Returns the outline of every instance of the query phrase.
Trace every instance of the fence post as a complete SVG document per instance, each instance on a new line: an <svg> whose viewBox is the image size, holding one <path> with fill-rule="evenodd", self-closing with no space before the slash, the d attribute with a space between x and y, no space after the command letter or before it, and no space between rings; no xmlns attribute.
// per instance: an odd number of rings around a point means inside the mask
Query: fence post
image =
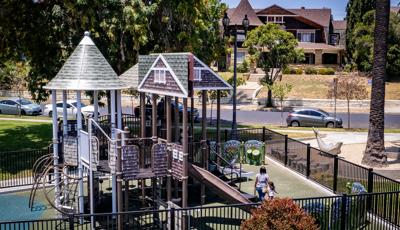
<svg viewBox="0 0 400 230"><path fill-rule="evenodd" d="M306 177L309 178L310 174L310 168L311 158L310 154L311 156L310 152L311 152L310 144L307 144L307 154L306 169Z"/></svg>
<svg viewBox="0 0 400 230"><path fill-rule="evenodd" d="M262 142L265 142L266 140L266 130L265 126L263 126L262 133Z"/></svg>
<svg viewBox="0 0 400 230"><path fill-rule="evenodd" d="M336 193L337 191L338 174L338 158L335 154L334 158L334 162L333 177L333 192Z"/></svg>
<svg viewBox="0 0 400 230"><path fill-rule="evenodd" d="M373 168L368 168L368 183L367 192L369 193L373 193ZM370 211L372 207L372 195L368 195L367 202L367 210L369 210Z"/></svg>
<svg viewBox="0 0 400 230"><path fill-rule="evenodd" d="M226 128L224 131L224 142L227 142L228 140L228 131Z"/></svg>
<svg viewBox="0 0 400 230"><path fill-rule="evenodd" d="M347 194L343 194L341 198L341 218L340 216L341 220L340 222L341 226L340 229L343 230L347 229L346 228L347 223L345 222L347 222L346 218L347 208Z"/></svg>
<svg viewBox="0 0 400 230"><path fill-rule="evenodd" d="M69 215L68 218L69 226L69 230L74 230L74 216L73 215Z"/></svg>
<svg viewBox="0 0 400 230"><path fill-rule="evenodd" d="M288 162L288 135L285 135L285 139L284 154L284 165L287 166Z"/></svg>
<svg viewBox="0 0 400 230"><path fill-rule="evenodd" d="M170 229L173 230L175 229L175 209L173 206L170 210Z"/></svg>

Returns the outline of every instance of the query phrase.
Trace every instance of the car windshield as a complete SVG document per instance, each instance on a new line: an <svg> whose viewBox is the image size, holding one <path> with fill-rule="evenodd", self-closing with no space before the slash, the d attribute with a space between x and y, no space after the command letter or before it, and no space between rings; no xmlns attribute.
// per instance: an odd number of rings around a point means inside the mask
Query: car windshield
<svg viewBox="0 0 400 230"><path fill-rule="evenodd" d="M17 102L22 105L28 105L33 104L33 103L25 99L18 99Z"/></svg>
<svg viewBox="0 0 400 230"><path fill-rule="evenodd" d="M75 107L77 107L77 102L72 102L74 103L70 103ZM87 106L83 103L81 103L81 108L82 108Z"/></svg>

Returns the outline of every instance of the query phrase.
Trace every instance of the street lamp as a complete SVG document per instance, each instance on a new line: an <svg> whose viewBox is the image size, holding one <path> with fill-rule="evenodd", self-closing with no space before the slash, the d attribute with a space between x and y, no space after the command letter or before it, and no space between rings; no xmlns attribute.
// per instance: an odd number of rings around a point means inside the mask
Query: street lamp
<svg viewBox="0 0 400 230"><path fill-rule="evenodd" d="M236 117L236 96L237 74L237 34L246 36L247 31L250 23L248 18L247 13L242 21L242 26L244 30L242 33L242 31L238 31L237 26L236 24L232 25L234 26L230 28L229 29L230 19L225 11L224 17L222 21L224 28L224 35L233 35L234 37L234 66L233 87L233 94L232 101L233 105L232 128L232 137L236 137L237 124Z"/></svg>

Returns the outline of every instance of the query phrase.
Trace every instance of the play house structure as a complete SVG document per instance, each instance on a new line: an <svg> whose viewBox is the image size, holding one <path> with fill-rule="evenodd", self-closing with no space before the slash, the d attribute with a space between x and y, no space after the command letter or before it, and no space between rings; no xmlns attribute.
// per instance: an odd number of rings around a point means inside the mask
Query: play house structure
<svg viewBox="0 0 400 230"><path fill-rule="evenodd" d="M231 90L231 86L192 53L164 53L139 56L139 63L118 77L86 32L85 36L54 78L44 87L51 91L52 109L53 127L53 153L38 160L33 169L35 181L31 192L30 207L34 205L36 194L44 192L49 203L62 215L108 212L117 213L126 211L178 207L187 208L189 199L202 205L206 203L206 187L228 202L235 203L249 203L252 196L244 194L222 179L227 177L231 179L249 176L254 172L244 172L241 167L242 162L259 165L264 162L264 147L262 142L250 141L244 143L234 140L229 141L222 145L220 139L220 90ZM206 109L207 93L210 89L217 91L217 141L212 143L207 140L206 125ZM137 90L140 94L140 117L122 114L121 93L124 89ZM202 112L201 139L196 142L193 120L188 114L193 114L193 96L197 90L201 92ZM93 93L95 111L93 117L83 117L81 110L81 92ZM98 91L106 91L109 95L109 115L100 117L98 111ZM76 96L77 104L77 120L68 120L67 111L67 94ZM115 220L119 229L128 228L119 216ZM173 113L178 114L181 105L181 119L172 119ZM91 227L95 226L95 215L90 215ZM57 93L61 93L62 103L57 103ZM164 107L163 114L158 114L160 105ZM188 197L190 189L195 195ZM150 96L151 100L146 102L146 96ZM191 109L187 108L190 100Z"/></svg>

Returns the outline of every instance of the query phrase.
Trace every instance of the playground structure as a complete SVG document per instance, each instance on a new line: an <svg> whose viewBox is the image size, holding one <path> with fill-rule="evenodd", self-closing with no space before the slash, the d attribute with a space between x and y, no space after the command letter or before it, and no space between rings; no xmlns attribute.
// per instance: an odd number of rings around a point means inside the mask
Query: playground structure
<svg viewBox="0 0 400 230"><path fill-rule="evenodd" d="M206 204L206 186L225 200L232 203L250 203L251 195L245 195L232 186L234 173L237 179L253 174L253 172L244 172L241 167L241 163L264 164L264 147L262 142L250 141L243 144L236 140L231 140L221 146L220 127L220 91L233 88L204 63L191 53L164 53L139 56L139 62L119 77L116 74L90 38L89 33L85 31L85 36L60 70L56 77L47 84L45 88L51 90L53 111L57 111L57 91L62 91L62 125L58 125L58 113L53 112L53 154L42 157L36 163L33 169L34 181L29 202L30 208L35 203L35 194L42 191L50 204L62 215L91 213L91 226L95 226L95 213L111 203L111 213L118 213L136 208L140 211L144 208L157 209L161 206L188 208L189 180L200 182L200 204ZM206 126L207 90L217 90L217 141L211 145L207 140ZM121 100L121 90L130 88L140 92L140 117L134 120L123 119ZM202 107L202 132L199 151L195 152L193 138L195 130L193 120L188 118L188 100L190 99L192 111L194 102L193 97L195 91L201 91ZM110 115L103 121L98 120L98 91L110 91ZM81 91L92 91L94 98L94 116L86 119L81 114ZM76 91L77 109L77 120L68 120L66 109L67 91ZM177 118L172 122L171 101L178 105L181 97L183 106L182 125ZM110 199L106 199L106 194L99 188L107 180L111 183ZM146 115L146 94L151 94L151 116ZM139 133L133 131L124 126L130 122L139 122ZM157 103L159 98L164 100L164 114L158 114ZM118 229L124 229L123 220L118 216L117 220ZM210 172L211 167L218 169L222 175L217 176ZM165 136L160 136L159 127L165 127ZM132 199L139 200L138 205L133 208ZM230 177L230 183L223 181L223 177ZM214 157L209 157L210 149L212 153ZM174 106L177 115L178 106ZM189 160L189 151L192 155ZM185 226L184 220L181 227Z"/></svg>
<svg viewBox="0 0 400 230"><path fill-rule="evenodd" d="M316 137L316 138L319 148L320 149L331 154L338 155L341 153L341 148L343 144L343 142L331 143L327 143L324 141L323 140L319 133L319 131L313 128L313 131Z"/></svg>

